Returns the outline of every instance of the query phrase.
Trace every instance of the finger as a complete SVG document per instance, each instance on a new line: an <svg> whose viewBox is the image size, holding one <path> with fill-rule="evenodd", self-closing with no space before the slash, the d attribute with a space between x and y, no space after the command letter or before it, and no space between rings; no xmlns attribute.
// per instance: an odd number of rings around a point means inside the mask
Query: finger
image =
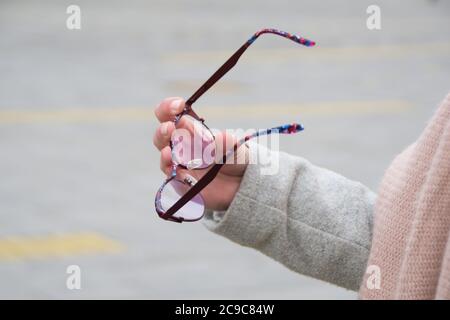
<svg viewBox="0 0 450 320"><path fill-rule="evenodd" d="M205 138L204 135L205 135L204 126L200 121L193 120L190 116L184 116L179 119L179 120L177 124L177 128L182 128L186 130L195 137L201 137Z"/></svg>
<svg viewBox="0 0 450 320"><path fill-rule="evenodd" d="M170 174L172 169L172 165L171 148L168 146L167 146L161 150L160 157L160 168L168 177Z"/></svg>
<svg viewBox="0 0 450 320"><path fill-rule="evenodd" d="M177 178L178 180L187 182L188 181L192 181L194 184L198 182L204 174L206 172L199 172L203 170L190 170L179 168L177 170Z"/></svg>
<svg viewBox="0 0 450 320"><path fill-rule="evenodd" d="M159 121L162 122L173 120L176 114L178 114L183 110L185 103L183 99L179 97L171 97L163 100L155 109L155 114Z"/></svg>
<svg viewBox="0 0 450 320"><path fill-rule="evenodd" d="M166 147L161 150L160 163L160 170L168 176L171 174L173 165L171 151L170 147ZM189 178L194 181L200 180L201 176L202 176L200 172L195 172L186 170L179 167L177 169L177 179L179 180L183 180L188 177Z"/></svg>
<svg viewBox="0 0 450 320"><path fill-rule="evenodd" d="M174 132L175 128L175 126L173 122L167 121L168 122L163 122L156 130L153 136L153 143L158 150L160 150L169 145L170 140L173 132Z"/></svg>

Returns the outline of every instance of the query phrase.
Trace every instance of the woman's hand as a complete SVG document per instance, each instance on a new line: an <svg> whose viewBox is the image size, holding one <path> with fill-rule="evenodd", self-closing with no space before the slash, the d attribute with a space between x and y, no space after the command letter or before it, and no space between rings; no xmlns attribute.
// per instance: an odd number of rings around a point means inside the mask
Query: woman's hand
<svg viewBox="0 0 450 320"><path fill-rule="evenodd" d="M226 210L229 206L235 195L238 189L247 165L247 150L246 146L242 146L235 155L234 160L239 159L236 163L244 163L242 164L225 164L221 169L217 176L201 193L205 201L206 208L214 210ZM175 115L179 113L183 110L185 102L182 98L172 97L163 100L155 110L155 114L160 123L153 137L153 142L156 147L161 153L160 168L166 175L170 175L172 164L171 150L169 144L172 135L175 130L175 126L173 122ZM221 150L226 151L225 146L231 146L230 141L235 141L235 137L222 132L215 135L216 146L222 144ZM177 175L184 178L187 174L199 180L211 167L199 170L187 170L178 168Z"/></svg>

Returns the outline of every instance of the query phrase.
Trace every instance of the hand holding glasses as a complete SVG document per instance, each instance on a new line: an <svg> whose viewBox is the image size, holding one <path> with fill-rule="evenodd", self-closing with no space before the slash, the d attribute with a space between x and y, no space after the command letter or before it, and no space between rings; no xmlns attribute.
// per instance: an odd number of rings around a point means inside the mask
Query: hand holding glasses
<svg viewBox="0 0 450 320"><path fill-rule="evenodd" d="M246 136L235 143L233 148L229 150L221 157L215 154L215 137L209 128L205 125L204 120L193 111L192 105L236 64L242 54L261 34L269 33L281 36L308 47L315 46L314 42L301 37L273 29L264 29L257 32L222 65L186 102L183 111L175 116L173 122L176 128L187 128L187 132L194 133L194 139L181 135L172 135L170 142L170 147L172 151L172 169L169 177L158 190L155 199L155 206L157 213L163 219L175 222L190 222L199 220L204 216L205 202L200 193L217 175L228 158L234 154L241 145L252 138L273 133L290 134L303 130L303 125L295 123L257 131ZM177 167L191 170L211 168L198 182L188 178L182 179L177 178ZM195 156L198 150L209 150L205 154L203 151L200 157Z"/></svg>

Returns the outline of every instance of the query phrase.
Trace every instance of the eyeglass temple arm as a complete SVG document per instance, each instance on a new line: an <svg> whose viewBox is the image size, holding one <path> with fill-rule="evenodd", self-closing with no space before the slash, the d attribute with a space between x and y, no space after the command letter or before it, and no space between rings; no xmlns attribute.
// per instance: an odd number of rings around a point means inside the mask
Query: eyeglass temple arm
<svg viewBox="0 0 450 320"><path fill-rule="evenodd" d="M246 43L227 60L208 80L186 101L186 106L189 107L193 105L197 100L199 98L210 88L221 78L235 65L244 51L248 48L248 44Z"/></svg>
<svg viewBox="0 0 450 320"><path fill-rule="evenodd" d="M315 42L286 32L273 29L263 29L257 32L228 59L208 80L185 102L188 109L193 104L210 88L220 79L232 68L234 67L241 56L252 43L262 34L269 33L278 35L286 38L298 43L309 47L315 45Z"/></svg>
<svg viewBox="0 0 450 320"><path fill-rule="evenodd" d="M304 127L300 124L294 123L280 126L269 129L261 130L254 133L243 138L235 143L234 147L227 152L222 158L222 162L216 164L185 194L171 207L162 215L162 218L168 218L173 215L196 195L202 191L217 175L222 167L230 156L235 153L240 146L249 140L256 137L273 133L286 134L292 134L304 130Z"/></svg>

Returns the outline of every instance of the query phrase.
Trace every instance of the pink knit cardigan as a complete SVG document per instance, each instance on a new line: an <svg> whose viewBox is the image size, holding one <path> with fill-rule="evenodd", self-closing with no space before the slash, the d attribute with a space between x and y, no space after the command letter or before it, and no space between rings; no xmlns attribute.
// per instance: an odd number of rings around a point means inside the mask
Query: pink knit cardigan
<svg viewBox="0 0 450 320"><path fill-rule="evenodd" d="M450 129L450 93L440 106L432 119L418 140L397 157L386 172L380 187L379 194L375 210L373 237L367 272L361 286L360 297L364 299L450 299ZM379 268L380 286L368 285L374 265Z"/></svg>

